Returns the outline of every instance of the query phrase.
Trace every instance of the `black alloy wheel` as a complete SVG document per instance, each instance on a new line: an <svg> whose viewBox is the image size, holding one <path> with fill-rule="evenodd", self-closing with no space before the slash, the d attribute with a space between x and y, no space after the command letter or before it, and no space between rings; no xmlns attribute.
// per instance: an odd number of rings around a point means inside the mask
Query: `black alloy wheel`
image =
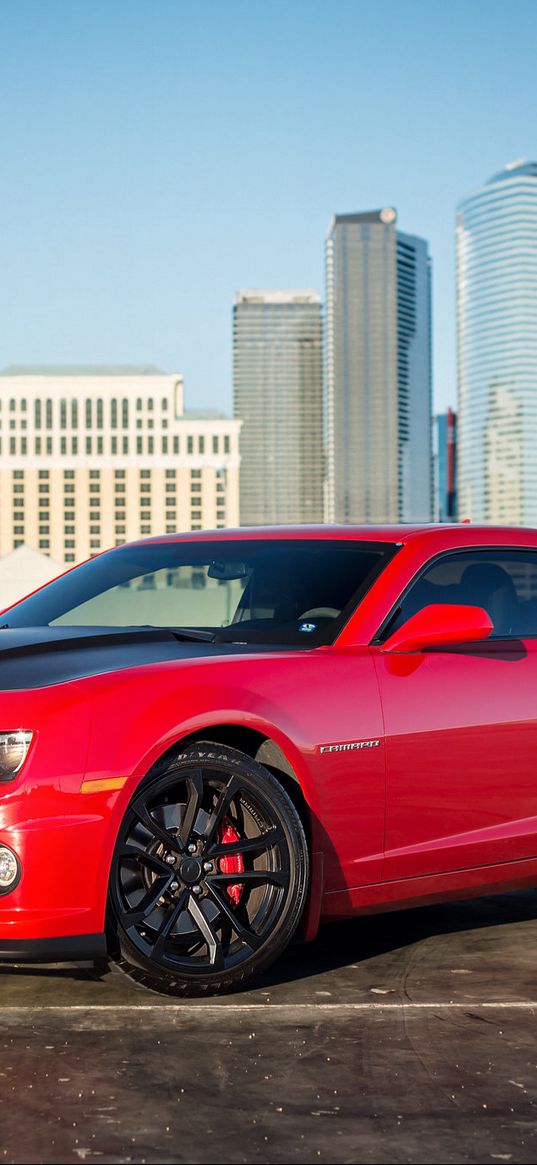
<svg viewBox="0 0 537 1165"><path fill-rule="evenodd" d="M158 992L180 995L206 995L235 990L278 956L287 945L297 927L305 903L309 872L308 851L302 823L290 797L268 770L235 749L203 742L191 746L157 766L135 793L121 825L112 863L109 897L111 920L119 951L118 963L133 979Z"/></svg>

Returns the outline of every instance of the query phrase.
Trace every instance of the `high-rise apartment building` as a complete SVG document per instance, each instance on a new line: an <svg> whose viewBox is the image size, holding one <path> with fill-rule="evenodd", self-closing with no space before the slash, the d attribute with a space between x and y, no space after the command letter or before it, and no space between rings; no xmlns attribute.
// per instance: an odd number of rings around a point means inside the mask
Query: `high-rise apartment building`
<svg viewBox="0 0 537 1165"><path fill-rule="evenodd" d="M446 412L438 415L436 419L436 494L435 517L441 522L455 521L457 517L457 414L449 407Z"/></svg>
<svg viewBox="0 0 537 1165"><path fill-rule="evenodd" d="M469 519L494 523L537 524L537 162L519 162L506 167L460 205L457 217L458 387L459 398L459 512Z"/></svg>
<svg viewBox="0 0 537 1165"><path fill-rule="evenodd" d="M49 554L59 562L74 563L100 550L145 535L238 525L239 423L215 413L183 411L183 384L181 376L164 374L155 368L114 368L12 368L0 373L0 556L23 544Z"/></svg>
<svg viewBox="0 0 537 1165"><path fill-rule="evenodd" d="M337 215L331 221L327 243L326 298L325 436L327 455L326 516L330 522L430 521L433 510L432 452L431 299L431 264L426 240L396 230L396 212L390 207L379 211Z"/></svg>
<svg viewBox="0 0 537 1165"><path fill-rule="evenodd" d="M235 298L233 317L234 368L234 414L243 421L241 436L240 520L243 525L319 522L323 520L322 385L322 326L320 296L312 291L240 291Z"/></svg>

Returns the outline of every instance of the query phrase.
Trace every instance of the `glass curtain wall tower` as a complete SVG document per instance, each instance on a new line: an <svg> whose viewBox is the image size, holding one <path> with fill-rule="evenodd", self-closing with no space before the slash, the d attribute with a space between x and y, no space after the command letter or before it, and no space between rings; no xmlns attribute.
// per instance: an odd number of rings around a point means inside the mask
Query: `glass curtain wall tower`
<svg viewBox="0 0 537 1165"><path fill-rule="evenodd" d="M378 211L334 216L330 226L327 247L325 410L325 441L327 453L326 520L342 522L430 521L433 509L432 443L431 309L430 305L431 265L426 241L396 230L396 213L391 207Z"/></svg>
<svg viewBox="0 0 537 1165"><path fill-rule="evenodd" d="M490 523L537 524L537 162L518 162L506 167L460 205L457 217L457 303L458 325L459 459L459 513L463 518Z"/></svg>
<svg viewBox="0 0 537 1165"><path fill-rule="evenodd" d="M240 291L235 298L233 321L234 357L234 413L243 423L241 434L240 519L242 525L321 522L323 517L322 386L322 326L320 296L312 291Z"/></svg>

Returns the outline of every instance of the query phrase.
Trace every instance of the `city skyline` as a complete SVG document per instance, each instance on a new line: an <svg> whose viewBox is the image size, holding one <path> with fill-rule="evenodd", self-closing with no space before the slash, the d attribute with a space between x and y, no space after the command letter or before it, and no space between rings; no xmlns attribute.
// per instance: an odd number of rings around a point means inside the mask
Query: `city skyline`
<svg viewBox="0 0 537 1165"><path fill-rule="evenodd" d="M456 2L446 13L423 3L385 4L382 25L370 8L343 2L276 5L268 12L242 4L202 3L196 10L162 0L157 7L142 0L72 4L51 0L44 6L3 0L5 57L0 88L8 115L3 124L4 175L0 199L3 220L2 261L0 363L139 363L145 360L184 372L190 406L211 404L231 410L231 346L227 307L237 287L322 287L322 243L331 214L394 204L406 229L428 239L435 266L435 410L455 401L454 263L453 230L456 203L505 161L535 152L532 49L533 5L516 0L507 13L500 3L488 4L485 24L480 10ZM256 60L255 85L249 62Z"/></svg>

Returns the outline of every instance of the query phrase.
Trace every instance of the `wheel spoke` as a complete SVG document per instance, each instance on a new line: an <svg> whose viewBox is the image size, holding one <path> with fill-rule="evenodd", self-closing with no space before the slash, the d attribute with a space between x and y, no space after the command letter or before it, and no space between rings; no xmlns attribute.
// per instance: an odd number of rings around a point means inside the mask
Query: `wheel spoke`
<svg viewBox="0 0 537 1165"><path fill-rule="evenodd" d="M189 895L189 891L185 889L174 903L158 929L155 941L152 950L152 955L158 958L164 953L165 944L173 927L179 916L186 907Z"/></svg>
<svg viewBox="0 0 537 1165"><path fill-rule="evenodd" d="M219 892L216 886L208 884L207 888L209 896L218 908L222 916L228 921L239 938L254 951L259 947L261 940L258 935L240 922L232 907L226 901Z"/></svg>
<svg viewBox="0 0 537 1165"><path fill-rule="evenodd" d="M158 881L153 884L144 896L138 905L124 912L123 917L123 922L126 928L134 926L148 917L156 907L160 898L165 891L173 875L169 874L166 880L164 879Z"/></svg>
<svg viewBox="0 0 537 1165"><path fill-rule="evenodd" d="M188 911L193 921L194 921L206 942L209 950L209 960L212 969L216 971L222 970L225 965L222 944L216 932L208 921L196 900L191 895Z"/></svg>
<svg viewBox="0 0 537 1165"><path fill-rule="evenodd" d="M184 849L182 845L179 837L160 826L151 815L144 800L140 797L133 805L133 810L141 823L149 832L171 852L181 855Z"/></svg>
<svg viewBox="0 0 537 1165"><path fill-rule="evenodd" d="M204 831L204 839L208 845L212 841L218 827L222 821L234 797L240 788L241 784L238 778L233 776L222 790Z"/></svg>
<svg viewBox="0 0 537 1165"><path fill-rule="evenodd" d="M157 855L129 844L125 844L122 848L118 855L118 859L136 859L149 870L158 875L165 876L170 876L170 867Z"/></svg>
<svg viewBox="0 0 537 1165"><path fill-rule="evenodd" d="M286 885L288 878L287 872L283 871L258 870L249 870L240 872L211 874L207 878L207 885L225 886L237 884L249 887L266 884L270 884L282 887Z"/></svg>
<svg viewBox="0 0 537 1165"><path fill-rule="evenodd" d="M186 804L183 819L179 831L179 837L184 848L186 848L200 808L202 800L204 788L202 772L198 769L188 774L185 780L188 792L188 799Z"/></svg>
<svg viewBox="0 0 537 1165"><path fill-rule="evenodd" d="M210 846L206 855L212 858L227 857L232 857L249 853L261 853L271 848L283 839L282 831L275 827L264 833L252 838L240 838L233 842Z"/></svg>

